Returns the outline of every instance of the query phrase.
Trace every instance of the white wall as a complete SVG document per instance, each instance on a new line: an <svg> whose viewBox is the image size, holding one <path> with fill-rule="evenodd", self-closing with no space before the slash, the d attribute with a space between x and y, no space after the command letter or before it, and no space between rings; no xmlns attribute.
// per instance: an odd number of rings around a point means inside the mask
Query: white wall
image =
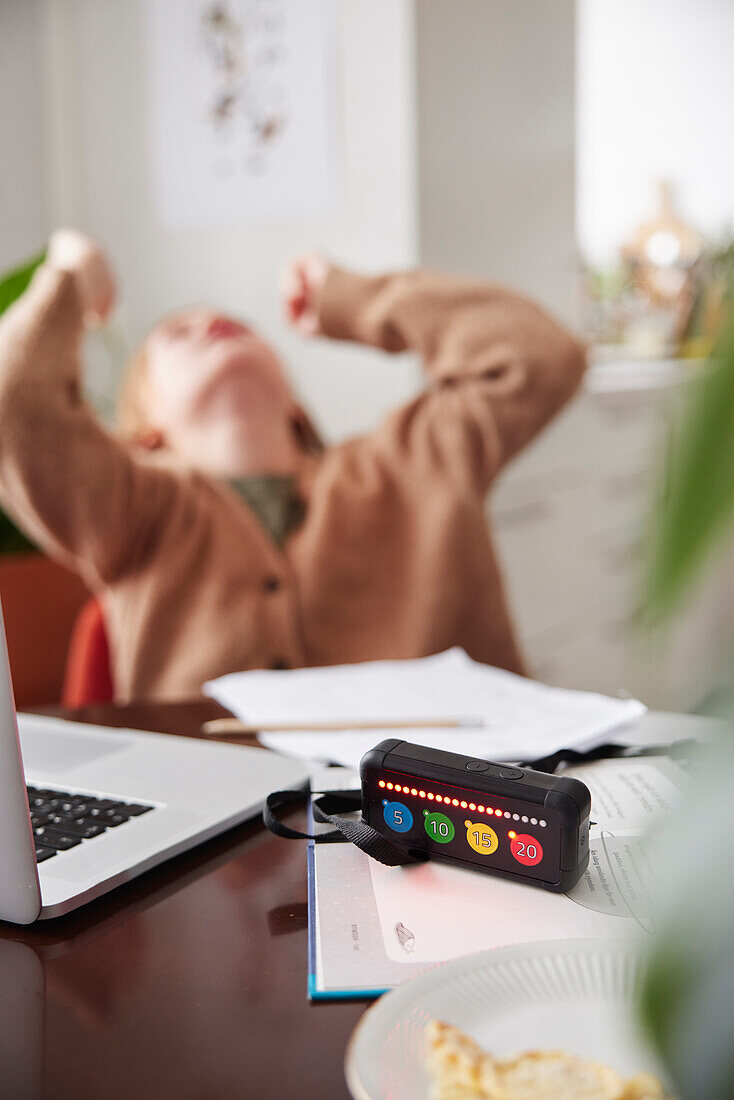
<svg viewBox="0 0 734 1100"><path fill-rule="evenodd" d="M576 300L576 268L574 230L574 0L416 0L418 109L421 260L428 264L506 281L540 299L567 320L573 320Z"/></svg>
<svg viewBox="0 0 734 1100"><path fill-rule="evenodd" d="M325 217L228 226L224 229L170 232L157 221L148 153L144 0L50 0L48 10L55 84L49 153L56 186L52 222L76 222L103 241L117 265L123 289L126 327L135 340L163 313L188 302L205 300L252 319L281 349L301 392L329 437L340 437L369 427L381 410L414 392L418 372L410 359L386 361L378 353L339 345L305 345L287 332L281 321L275 283L280 262L298 249L318 247L342 262L368 269L409 265L416 261L414 142L412 130L411 7L409 0L337 0L338 120L343 179L335 209Z"/></svg>
<svg viewBox="0 0 734 1100"><path fill-rule="evenodd" d="M734 143L731 138L734 97L734 3L724 0L579 0L578 45L578 234L582 248L594 261L607 262L639 223L653 211L656 200L654 182L666 178L676 185L682 214L707 233L718 234L727 223L734 230Z"/></svg>
<svg viewBox="0 0 734 1100"><path fill-rule="evenodd" d="M39 250L44 241L44 221L42 203L42 123L40 5L39 0L2 0L0 16L0 203L0 272L23 261Z"/></svg>
<svg viewBox="0 0 734 1100"><path fill-rule="evenodd" d="M287 332L280 317L275 278L281 261L297 249L319 247L347 265L374 270L423 263L512 282L570 319L574 300L573 184L574 0L340 0L333 0L337 16L337 103L342 183L335 208L324 217L171 232L158 221L150 161L144 0L44 0L45 230L62 223L76 224L102 239L118 268L124 305L122 325L131 344L161 315L188 302L205 300L254 320L280 348L305 399L329 438L339 438L369 428L386 408L411 396L421 381L412 359L389 359L368 350L329 344L305 344ZM92 370L99 382L93 392L109 388L102 359Z"/></svg>

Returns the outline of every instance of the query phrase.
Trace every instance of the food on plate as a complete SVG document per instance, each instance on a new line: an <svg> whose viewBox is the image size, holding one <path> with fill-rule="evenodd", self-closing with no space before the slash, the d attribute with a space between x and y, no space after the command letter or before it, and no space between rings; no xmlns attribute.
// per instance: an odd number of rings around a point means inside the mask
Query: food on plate
<svg viewBox="0 0 734 1100"><path fill-rule="evenodd" d="M433 1020L428 1027L428 1052L426 1062L432 1081L431 1100L673 1100L655 1076L643 1072L625 1080L614 1070L604 1064L560 1051L530 1051L505 1059L496 1059L485 1051L470 1037L459 1029L439 1020Z"/></svg>

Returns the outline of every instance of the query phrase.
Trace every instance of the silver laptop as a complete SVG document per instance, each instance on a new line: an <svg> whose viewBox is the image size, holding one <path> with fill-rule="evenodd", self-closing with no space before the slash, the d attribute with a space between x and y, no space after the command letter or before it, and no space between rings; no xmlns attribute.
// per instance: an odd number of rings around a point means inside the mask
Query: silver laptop
<svg viewBox="0 0 734 1100"><path fill-rule="evenodd" d="M2 614L0 608L0 920L21 924L65 914L164 861L259 813L270 790L297 788L307 783L307 764L266 750L128 730L113 730L31 715L16 716Z"/></svg>

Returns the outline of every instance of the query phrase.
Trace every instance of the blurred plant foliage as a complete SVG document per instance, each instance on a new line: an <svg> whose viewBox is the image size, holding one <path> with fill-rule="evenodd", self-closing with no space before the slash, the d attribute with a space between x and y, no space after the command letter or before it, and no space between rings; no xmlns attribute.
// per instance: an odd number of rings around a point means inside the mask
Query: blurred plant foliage
<svg viewBox="0 0 734 1100"><path fill-rule="evenodd" d="M684 1100L731 1100L734 1093L734 878L727 869L734 823L734 741L724 728L717 751L707 767L696 771L684 805L663 824L652 861L657 868L661 899L656 917L657 936L651 942L642 1000L642 1017ZM646 609L653 620L665 624L734 518L734 249L720 259L728 278L722 295L723 321L712 359L695 384L682 426L668 457L667 493L652 524Z"/></svg>
<svg viewBox="0 0 734 1100"><path fill-rule="evenodd" d="M37 269L46 257L44 252L0 278L0 316L24 293ZM0 555L33 551L35 547L17 527L0 507Z"/></svg>
<svg viewBox="0 0 734 1100"><path fill-rule="evenodd" d="M730 310L734 280L734 240L727 239L717 242L711 242L704 248L695 273L695 289L687 322L681 336L681 348L686 355L694 356L717 336Z"/></svg>
<svg viewBox="0 0 734 1100"><path fill-rule="evenodd" d="M649 574L647 586L647 609L653 619L664 619L682 596L719 537L724 534L734 514L734 277L724 296L725 307L724 322L712 356L706 368L694 383L686 415L670 449L667 462L665 497L653 521Z"/></svg>
<svg viewBox="0 0 734 1100"><path fill-rule="evenodd" d="M45 258L45 251L21 266L7 273L0 278L0 316L23 294L29 285L36 270L43 262Z"/></svg>
<svg viewBox="0 0 734 1100"><path fill-rule="evenodd" d="M589 337L597 344L614 346L634 356L652 357L675 356L700 359L710 355L725 312L727 290L734 275L734 239L702 240L700 254L693 265L680 271L681 289L667 301L656 300L638 269L623 257L610 267L583 266L585 324Z"/></svg>

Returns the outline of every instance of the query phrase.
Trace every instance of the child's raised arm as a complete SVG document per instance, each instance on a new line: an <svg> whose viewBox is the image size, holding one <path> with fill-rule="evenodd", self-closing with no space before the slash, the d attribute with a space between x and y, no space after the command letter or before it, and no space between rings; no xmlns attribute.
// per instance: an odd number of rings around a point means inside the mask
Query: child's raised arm
<svg viewBox="0 0 734 1100"><path fill-rule="evenodd" d="M37 272L28 290L0 321L0 502L39 545L81 572L93 584L109 582L139 563L177 491L176 481L168 472L137 464L124 445L103 429L80 396L80 348L84 319L102 319L113 303L114 285L102 253L81 235L68 233L51 238L48 261Z"/></svg>
<svg viewBox="0 0 734 1100"><path fill-rule="evenodd" d="M504 463L534 436L562 407L578 387L586 365L585 348L543 310L520 295L498 285L469 281L422 270L368 278L318 261L318 257L308 256L292 265L285 284L301 290L286 306L295 326L335 338L359 341L394 353L408 349L420 352L431 382L427 390L410 405L389 417L375 437L402 449L405 458L425 459L484 490Z"/></svg>

